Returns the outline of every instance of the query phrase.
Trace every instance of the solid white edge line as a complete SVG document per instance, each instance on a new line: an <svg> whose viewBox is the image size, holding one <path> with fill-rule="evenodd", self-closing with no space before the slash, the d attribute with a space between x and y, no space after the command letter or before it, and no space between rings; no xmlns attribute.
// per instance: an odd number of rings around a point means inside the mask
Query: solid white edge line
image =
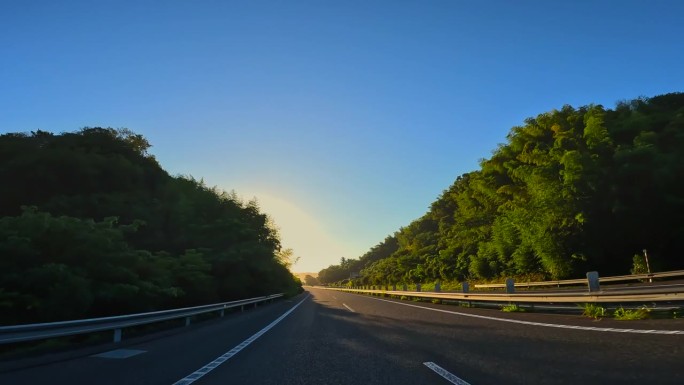
<svg viewBox="0 0 684 385"><path fill-rule="evenodd" d="M430 369L453 384L458 385L470 385L469 383L446 370L433 362L424 362L423 364Z"/></svg>
<svg viewBox="0 0 684 385"><path fill-rule="evenodd" d="M276 325L291 313L306 300L311 296L308 293L307 296L275 320L265 327L235 347L189 375L174 383L174 385L187 385L191 384L223 363L249 345Z"/></svg>
<svg viewBox="0 0 684 385"><path fill-rule="evenodd" d="M571 325L542 323L538 322L518 320L471 314L420 306L416 305L370 297L367 298L371 299L406 306L432 311L458 315L467 317L491 320L495 321L522 324L526 325L548 327L566 329L593 331L644 334L677 335L684 335L684 331L678 330L660 330L626 329L591 327Z"/></svg>
<svg viewBox="0 0 684 385"><path fill-rule="evenodd" d="M355 311L350 307L344 303L343 302L343 306L349 310L351 312L355 313Z"/></svg>

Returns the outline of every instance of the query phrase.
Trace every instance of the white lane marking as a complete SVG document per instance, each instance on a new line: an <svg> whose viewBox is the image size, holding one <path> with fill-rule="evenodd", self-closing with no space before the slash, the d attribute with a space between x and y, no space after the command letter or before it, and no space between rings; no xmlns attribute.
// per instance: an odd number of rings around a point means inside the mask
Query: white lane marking
<svg viewBox="0 0 684 385"><path fill-rule="evenodd" d="M127 349L117 349L114 350L93 355L91 357L105 358L112 359L124 359L129 358L135 356L139 354L145 353L147 352L143 350Z"/></svg>
<svg viewBox="0 0 684 385"><path fill-rule="evenodd" d="M633 333L640 334L651 334L674 335L684 335L684 331L680 330L655 330L623 329L611 328L591 327L560 324L553 324L502 318L471 314L420 306L370 297L367 298L371 299L406 306L427 310L475 318L504 322L514 323L534 326L551 327L555 328L607 332Z"/></svg>
<svg viewBox="0 0 684 385"><path fill-rule="evenodd" d="M443 368L432 362L424 362L423 364L445 379L453 384L458 385L470 385L469 383L454 375Z"/></svg>
<svg viewBox="0 0 684 385"><path fill-rule="evenodd" d="M278 318L262 329L229 351L225 353L206 365L180 380L174 383L174 385L187 385L191 384L238 353L272 328L292 312L306 300L310 297L308 293L307 296Z"/></svg>
<svg viewBox="0 0 684 385"><path fill-rule="evenodd" d="M354 313L356 312L352 309L352 308L347 305L343 303L343 306L349 310L350 311Z"/></svg>

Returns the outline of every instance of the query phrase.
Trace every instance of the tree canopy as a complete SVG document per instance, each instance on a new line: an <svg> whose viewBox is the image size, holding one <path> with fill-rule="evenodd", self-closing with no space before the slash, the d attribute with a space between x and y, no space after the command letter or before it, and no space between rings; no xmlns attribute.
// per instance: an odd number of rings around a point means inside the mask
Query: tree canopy
<svg viewBox="0 0 684 385"><path fill-rule="evenodd" d="M0 323L43 322L204 304L278 292L295 293L301 284L288 270L289 250L282 250L278 234L266 214L261 212L256 201L243 202L233 193L229 194L186 176L170 176L148 152L150 145L144 137L127 130L87 128L58 135L43 131L0 135L0 204Z"/></svg>
<svg viewBox="0 0 684 385"><path fill-rule="evenodd" d="M537 278L563 278L582 275L585 271L596 270L604 274L626 274L640 262L639 254L647 248L652 267L659 269L684 269L684 183L680 182L684 174L684 92L620 102L611 110L597 104L574 108L569 105L525 120L524 125L511 128L506 143L498 145L490 158L481 160L480 169L462 175L438 197L425 215L406 226L358 259L349 259L320 271L319 280L323 283L336 282L348 277L351 270L361 271L360 282L374 284L441 280L488 279L507 276L533 276Z"/></svg>

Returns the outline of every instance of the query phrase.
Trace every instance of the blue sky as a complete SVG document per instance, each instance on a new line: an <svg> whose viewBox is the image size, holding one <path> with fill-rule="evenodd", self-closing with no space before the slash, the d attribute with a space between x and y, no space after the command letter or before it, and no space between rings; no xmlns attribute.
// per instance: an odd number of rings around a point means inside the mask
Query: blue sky
<svg viewBox="0 0 684 385"><path fill-rule="evenodd" d="M461 174L477 169L479 159L488 157L512 127L529 117L568 104L577 106L595 103L611 107L619 100L684 90L684 3L677 1L360 1L9 1L0 2L0 132L22 132L40 129L56 132L73 131L85 126L126 127L147 137L154 146L151 151L170 174L188 174L248 199L256 197L279 226L284 245L301 258L294 271L315 271L339 261L340 257L354 258L427 211L430 204Z"/></svg>

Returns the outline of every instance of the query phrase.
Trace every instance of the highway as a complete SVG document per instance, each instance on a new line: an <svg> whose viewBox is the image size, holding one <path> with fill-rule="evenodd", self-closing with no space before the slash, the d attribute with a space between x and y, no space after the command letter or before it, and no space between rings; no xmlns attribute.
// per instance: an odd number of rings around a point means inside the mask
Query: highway
<svg viewBox="0 0 684 385"><path fill-rule="evenodd" d="M110 344L106 350L125 349L108 354L131 357L109 358L88 355L27 368L0 372L0 384L192 384L408 384L630 384L635 383L684 384L684 320L598 321L580 317L529 313L503 313L499 311L391 300L308 287L307 292L297 297L229 316L224 319L195 325L163 337L134 341L115 347Z"/></svg>

